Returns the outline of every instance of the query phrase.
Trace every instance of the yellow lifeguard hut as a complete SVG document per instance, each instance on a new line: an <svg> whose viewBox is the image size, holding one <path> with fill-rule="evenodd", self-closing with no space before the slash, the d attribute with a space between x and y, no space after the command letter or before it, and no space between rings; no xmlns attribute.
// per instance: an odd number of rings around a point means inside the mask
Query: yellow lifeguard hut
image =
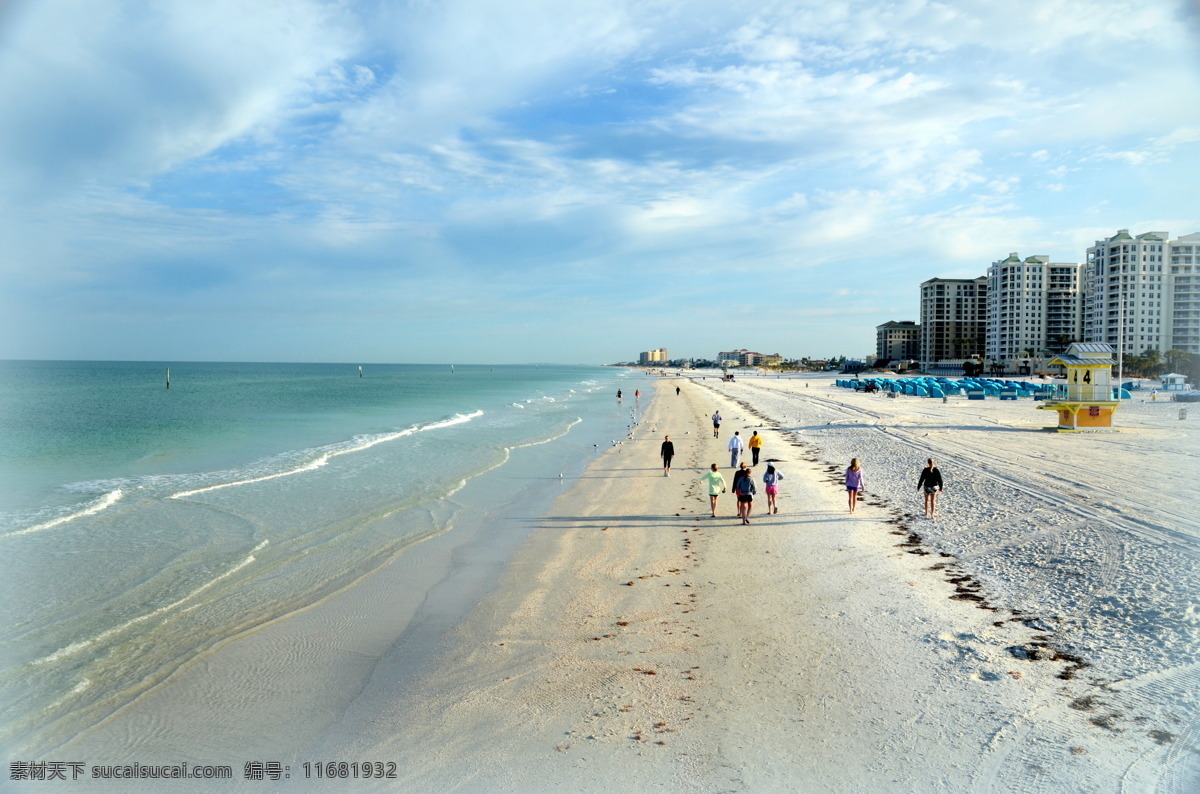
<svg viewBox="0 0 1200 794"><path fill-rule="evenodd" d="M1063 365L1066 370L1066 397L1045 401L1037 408L1057 411L1059 416L1058 432L1068 432L1111 428L1114 414L1120 403L1113 398L1112 368L1114 364L1112 347L1102 343L1076 343L1069 346L1066 352L1051 359L1049 365Z"/></svg>

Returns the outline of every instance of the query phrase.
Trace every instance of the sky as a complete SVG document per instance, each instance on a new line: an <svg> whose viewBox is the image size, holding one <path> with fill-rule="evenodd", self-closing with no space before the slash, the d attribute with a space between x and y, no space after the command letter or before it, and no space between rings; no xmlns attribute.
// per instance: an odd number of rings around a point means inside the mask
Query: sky
<svg viewBox="0 0 1200 794"><path fill-rule="evenodd" d="M1122 230L1200 232L1200 7L1195 0L894 0L756 0L363 0L0 0L0 358L439 363L612 363L664 346L672 357L710 358L735 347L799 358L873 354L876 324L919 319L919 284L928 278L976 277L1011 252L1079 263L1094 242Z"/></svg>

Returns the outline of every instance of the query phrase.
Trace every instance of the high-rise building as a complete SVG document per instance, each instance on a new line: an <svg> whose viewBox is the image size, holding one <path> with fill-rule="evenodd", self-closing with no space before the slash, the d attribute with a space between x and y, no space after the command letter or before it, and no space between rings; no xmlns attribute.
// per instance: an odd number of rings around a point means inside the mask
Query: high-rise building
<svg viewBox="0 0 1200 794"><path fill-rule="evenodd" d="M921 303L920 331L921 337L920 357L922 368L929 369L938 366L941 361L958 362L971 357L983 355L986 335L987 277L983 276L973 279L930 279L920 285Z"/></svg>
<svg viewBox="0 0 1200 794"><path fill-rule="evenodd" d="M921 340L921 326L913 321L890 321L876 327L876 359L883 361L903 361L914 360L920 358Z"/></svg>
<svg viewBox="0 0 1200 794"><path fill-rule="evenodd" d="M1150 348L1165 353L1172 341L1170 304L1172 295L1167 281L1169 256L1168 232L1152 231L1132 237L1125 228L1109 239L1099 240L1087 251L1086 276L1085 334L1088 341L1107 343L1120 354L1138 355Z"/></svg>
<svg viewBox="0 0 1200 794"><path fill-rule="evenodd" d="M1171 305L1170 324L1170 348L1193 354L1200 354L1200 233L1193 233L1169 242L1169 292Z"/></svg>
<svg viewBox="0 0 1200 794"><path fill-rule="evenodd" d="M1069 345L1083 340L1084 294L1083 282L1085 266L1081 263L1049 263L1047 267L1046 290L1046 349L1055 354L1064 352Z"/></svg>
<svg viewBox="0 0 1200 794"><path fill-rule="evenodd" d="M668 360L668 350L664 347L659 349L640 353L639 360L639 364L660 363L666 363Z"/></svg>
<svg viewBox="0 0 1200 794"><path fill-rule="evenodd" d="M1006 259L993 262L988 271L985 356L993 361L1004 362L1027 356L1037 356L1044 352L1061 352L1069 344L1082 338L1083 303L1081 285L1083 265L1072 263L1050 263L1048 256L1031 256L1022 260L1014 251Z"/></svg>

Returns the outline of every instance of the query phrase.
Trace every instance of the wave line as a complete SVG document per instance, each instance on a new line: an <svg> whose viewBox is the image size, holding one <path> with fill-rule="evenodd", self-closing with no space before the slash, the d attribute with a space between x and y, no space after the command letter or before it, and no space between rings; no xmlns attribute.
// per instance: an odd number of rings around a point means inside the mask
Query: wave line
<svg viewBox="0 0 1200 794"><path fill-rule="evenodd" d="M583 421L581 417L576 417L574 420L569 422L562 432L543 439L513 445L510 449L520 449L548 444L566 435L577 425Z"/></svg>
<svg viewBox="0 0 1200 794"><path fill-rule="evenodd" d="M54 662L104 640L128 628L146 621L156 616L176 608L216 584L256 561L255 553L267 546L270 540L264 540L251 550L247 557L224 573L218 576L177 600L147 613L131 619L120 625L110 628L91 638L71 644L45 657L32 661L35 666Z"/></svg>
<svg viewBox="0 0 1200 794"><path fill-rule="evenodd" d="M119 501L124 495L122 489L118 488L94 501L84 508L73 513L0 536L0 538L14 537L43 531L80 518L99 513Z"/></svg>
<svg viewBox="0 0 1200 794"><path fill-rule="evenodd" d="M482 409L469 414L458 414L450 419L421 426L414 426L398 432L379 435L347 448L324 452L315 459L295 468L270 474L182 491L172 494L169 498L176 499L236 486L256 483L316 470L326 465L332 458L342 455L362 451L385 442L394 441L418 432L445 428L470 421L483 415Z"/></svg>

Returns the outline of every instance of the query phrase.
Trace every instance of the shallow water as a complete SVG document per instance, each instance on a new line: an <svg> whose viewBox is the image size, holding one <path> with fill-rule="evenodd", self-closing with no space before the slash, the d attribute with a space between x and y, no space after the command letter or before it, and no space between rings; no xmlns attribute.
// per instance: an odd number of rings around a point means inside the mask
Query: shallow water
<svg viewBox="0 0 1200 794"><path fill-rule="evenodd" d="M29 753L59 744L152 687L192 657L228 638L323 599L430 537L451 531L468 508L476 526L488 504L547 487L562 472L577 472L596 448L624 435L631 405L618 405L612 394L631 375L623 370L577 367L366 366L325 365L173 364L167 390L165 365L144 363L0 362L0 421L5 441L1 465L6 486L0 500L0 710L4 744L12 752Z"/></svg>

